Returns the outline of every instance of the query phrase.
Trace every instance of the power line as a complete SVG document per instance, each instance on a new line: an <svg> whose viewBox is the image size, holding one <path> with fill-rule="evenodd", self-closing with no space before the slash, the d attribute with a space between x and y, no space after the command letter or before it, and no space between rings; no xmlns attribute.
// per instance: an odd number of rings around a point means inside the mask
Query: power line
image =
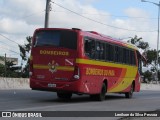
<svg viewBox="0 0 160 120"><path fill-rule="evenodd" d="M1 43L13 48L13 46L11 46L8 44L4 42L0 41L0 43Z"/></svg>
<svg viewBox="0 0 160 120"><path fill-rule="evenodd" d="M136 19L153 19L157 20L159 18L154 17L154 18L140 17L139 16L135 17L123 16L116 15L108 14L104 14L90 13L80 13L83 14L93 15L106 16L119 17L129 18ZM64 11L55 11L51 10L54 12L66 12Z"/></svg>
<svg viewBox="0 0 160 120"><path fill-rule="evenodd" d="M104 25L108 27L112 27L112 28L124 30L128 31L141 32L154 32L158 30L149 31L145 31L131 30L126 28L122 28L110 25L97 21L88 17L86 17L76 12L64 7L63 6L52 1L50 1L54 4L55 4L60 7L73 13L84 18L94 22L98 23L102 25Z"/></svg>
<svg viewBox="0 0 160 120"><path fill-rule="evenodd" d="M121 16L107 15L107 14L103 16L103 14L98 14L86 13L78 13L82 15L84 14L85 16L85 14L92 15L100 16L101 18L101 16L106 17L105 16L117 17L119 19L118 17L122 17L132 20L134 23L136 21L136 25L138 23L142 24L140 23L149 23L153 21L154 20L156 20L156 18L148 18L148 19L144 17L133 17L125 16ZM55 11L52 10L52 12L59 13L59 12L62 13L66 13L66 11L57 11L53 10ZM155 26L152 25L152 27L157 27L157 25ZM72 14L74 13L69 12ZM134 19L135 21L133 21Z"/></svg>
<svg viewBox="0 0 160 120"><path fill-rule="evenodd" d="M20 45L20 44L16 42L5 36L1 34L0 35L1 36L12 42L17 44Z"/></svg>
<svg viewBox="0 0 160 120"><path fill-rule="evenodd" d="M1 47L4 49L8 50L9 51L17 54L19 55L21 54L13 50L11 50L2 46L0 46Z"/></svg>

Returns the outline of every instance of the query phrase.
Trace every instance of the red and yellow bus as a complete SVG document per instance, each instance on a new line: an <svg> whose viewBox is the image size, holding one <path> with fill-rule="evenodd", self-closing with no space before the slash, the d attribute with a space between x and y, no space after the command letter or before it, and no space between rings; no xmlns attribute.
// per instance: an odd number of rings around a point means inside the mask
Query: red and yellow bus
<svg viewBox="0 0 160 120"><path fill-rule="evenodd" d="M93 31L84 31L75 28L71 29L53 28L41 28L35 30L33 37L31 53L30 62L30 87L34 90L52 91L57 92L57 96L60 98L71 98L73 93L78 94L89 94L93 98L101 101L105 99L106 93L124 93L126 98L131 98L134 91L135 92L140 92L140 84L141 78L140 73L142 68L141 63L143 57L141 55L136 47L132 45L98 33Z"/></svg>

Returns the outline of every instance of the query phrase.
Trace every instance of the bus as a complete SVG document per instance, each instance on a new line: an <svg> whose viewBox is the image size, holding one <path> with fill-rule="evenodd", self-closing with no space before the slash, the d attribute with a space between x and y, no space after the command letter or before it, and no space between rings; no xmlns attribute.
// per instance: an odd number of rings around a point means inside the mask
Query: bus
<svg viewBox="0 0 160 120"><path fill-rule="evenodd" d="M80 29L76 28L69 29L59 28L40 28L35 30L32 40L32 44L30 62L30 73L29 71L30 79L30 86L32 90L51 91L56 92L58 98L63 99L70 99L72 96L72 94L79 94L77 95L85 94L89 94L90 98L95 99L101 101L105 100L106 93L123 93L126 98L131 98L134 92L139 92L140 88L142 65L142 61L146 59L142 56L138 50L138 48L133 45L99 33L94 31L84 31Z"/></svg>

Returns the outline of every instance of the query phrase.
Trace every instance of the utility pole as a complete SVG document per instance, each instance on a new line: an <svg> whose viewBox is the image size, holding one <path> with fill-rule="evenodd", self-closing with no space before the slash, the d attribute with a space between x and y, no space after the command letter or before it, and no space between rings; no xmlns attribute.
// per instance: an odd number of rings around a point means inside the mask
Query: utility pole
<svg viewBox="0 0 160 120"><path fill-rule="evenodd" d="M49 26L49 11L50 13L51 3L50 5L51 0L46 0L46 7L45 20L45 26L43 27L48 28Z"/></svg>
<svg viewBox="0 0 160 120"><path fill-rule="evenodd" d="M4 57L5 66L5 70L4 77L6 77L7 71L7 70L6 66L7 68L6 63L6 52L5 55L5 59Z"/></svg>

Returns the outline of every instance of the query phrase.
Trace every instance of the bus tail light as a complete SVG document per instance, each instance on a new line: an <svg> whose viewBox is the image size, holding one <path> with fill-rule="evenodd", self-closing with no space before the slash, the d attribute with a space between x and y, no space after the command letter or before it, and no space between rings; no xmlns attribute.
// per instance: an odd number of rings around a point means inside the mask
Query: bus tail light
<svg viewBox="0 0 160 120"><path fill-rule="evenodd" d="M30 69L29 76L32 76L33 74L33 64L30 60L30 67L29 65Z"/></svg>
<svg viewBox="0 0 160 120"><path fill-rule="evenodd" d="M80 77L80 71L78 67L79 66L75 66L74 73L74 77L75 79L79 79Z"/></svg>
<svg viewBox="0 0 160 120"><path fill-rule="evenodd" d="M32 76L33 72L30 71L29 74L29 76Z"/></svg>

